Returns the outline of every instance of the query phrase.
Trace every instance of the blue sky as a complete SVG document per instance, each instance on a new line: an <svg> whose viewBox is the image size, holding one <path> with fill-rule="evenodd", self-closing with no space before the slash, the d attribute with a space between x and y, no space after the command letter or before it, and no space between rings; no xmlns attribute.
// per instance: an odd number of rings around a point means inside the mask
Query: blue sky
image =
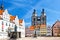
<svg viewBox="0 0 60 40"><path fill-rule="evenodd" d="M24 19L26 23L26 26L30 26L31 24L31 18L33 11L33 9L36 9L36 13L37 13L39 17L41 15L41 11L43 7L45 10L45 11L47 18L47 25L53 25L51 24L55 23L55 22L58 18L60 21L60 0L4 0L4 8L7 9L8 9L9 13L10 14L16 16L14 15L18 15L19 19ZM0 0L0 6L2 2L2 1L3 0Z"/></svg>

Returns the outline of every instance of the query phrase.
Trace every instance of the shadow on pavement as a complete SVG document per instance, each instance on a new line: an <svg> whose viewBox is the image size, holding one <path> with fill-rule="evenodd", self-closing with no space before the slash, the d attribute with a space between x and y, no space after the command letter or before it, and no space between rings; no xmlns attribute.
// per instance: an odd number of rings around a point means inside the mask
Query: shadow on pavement
<svg viewBox="0 0 60 40"><path fill-rule="evenodd" d="M18 40L16 39L8 39L11 40Z"/></svg>

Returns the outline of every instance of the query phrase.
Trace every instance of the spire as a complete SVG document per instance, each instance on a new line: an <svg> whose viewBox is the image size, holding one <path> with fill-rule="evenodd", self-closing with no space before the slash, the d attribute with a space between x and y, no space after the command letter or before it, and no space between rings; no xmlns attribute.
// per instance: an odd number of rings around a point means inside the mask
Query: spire
<svg viewBox="0 0 60 40"><path fill-rule="evenodd" d="M2 1L1 6L1 10L4 10L3 0Z"/></svg>
<svg viewBox="0 0 60 40"><path fill-rule="evenodd" d="M44 9L42 9L42 14L44 14Z"/></svg>
<svg viewBox="0 0 60 40"><path fill-rule="evenodd" d="M36 11L34 8L33 16L37 16Z"/></svg>
<svg viewBox="0 0 60 40"><path fill-rule="evenodd" d="M41 14L42 12L42 15L46 15L44 11L44 9L43 7Z"/></svg>
<svg viewBox="0 0 60 40"><path fill-rule="evenodd" d="M35 8L33 13L35 14L36 11Z"/></svg>

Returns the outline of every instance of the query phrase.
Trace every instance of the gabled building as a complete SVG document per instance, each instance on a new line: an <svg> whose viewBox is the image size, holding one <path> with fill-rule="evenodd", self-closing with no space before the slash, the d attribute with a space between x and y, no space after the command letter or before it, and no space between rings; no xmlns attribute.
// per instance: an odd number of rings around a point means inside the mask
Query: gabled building
<svg viewBox="0 0 60 40"><path fill-rule="evenodd" d="M15 24L13 28L11 25L10 29L11 33L10 31L10 36L12 39L15 33L16 38L26 37L25 36L25 23L23 19L22 20L20 19L19 21L18 16L14 17L16 16L12 16L10 17L14 19L11 19L11 23L12 22Z"/></svg>
<svg viewBox="0 0 60 40"><path fill-rule="evenodd" d="M28 37L33 37L34 35L33 36L34 32L34 26L30 26L30 27L25 28L25 36Z"/></svg>
<svg viewBox="0 0 60 40"><path fill-rule="evenodd" d="M52 29L52 35L55 36L60 36L60 21L58 20L53 24Z"/></svg>
<svg viewBox="0 0 60 40"><path fill-rule="evenodd" d="M12 37L16 37L16 38L25 37L25 22L24 19L19 19L18 16L13 16L9 14L8 10L6 9L4 10L4 8L2 4L1 8L0 8L0 35L2 35L2 34L5 35L5 37L3 36L4 38L7 38L8 36L12 38ZM1 33L3 33L1 34ZM4 34L5 33L5 34Z"/></svg>

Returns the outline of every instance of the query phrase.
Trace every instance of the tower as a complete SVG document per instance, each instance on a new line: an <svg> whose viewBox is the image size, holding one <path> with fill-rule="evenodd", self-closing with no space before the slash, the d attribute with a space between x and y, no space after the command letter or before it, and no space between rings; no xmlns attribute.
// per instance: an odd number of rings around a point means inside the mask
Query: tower
<svg viewBox="0 0 60 40"><path fill-rule="evenodd" d="M36 10L34 8L34 11L32 15L32 25L35 26L36 26L37 18Z"/></svg>
<svg viewBox="0 0 60 40"><path fill-rule="evenodd" d="M4 10L3 0L2 1L0 9L3 10Z"/></svg>
<svg viewBox="0 0 60 40"><path fill-rule="evenodd" d="M41 24L46 24L46 15L44 11L44 9L42 9L41 15L42 13L41 18Z"/></svg>
<svg viewBox="0 0 60 40"><path fill-rule="evenodd" d="M40 17L41 21L40 28L40 35L42 36L46 36L46 15L44 11L44 9L42 9L41 16Z"/></svg>
<svg viewBox="0 0 60 40"><path fill-rule="evenodd" d="M37 20L37 16L35 8L34 11L32 15L32 26L34 26L35 27L34 32L34 37L36 37L36 30Z"/></svg>

